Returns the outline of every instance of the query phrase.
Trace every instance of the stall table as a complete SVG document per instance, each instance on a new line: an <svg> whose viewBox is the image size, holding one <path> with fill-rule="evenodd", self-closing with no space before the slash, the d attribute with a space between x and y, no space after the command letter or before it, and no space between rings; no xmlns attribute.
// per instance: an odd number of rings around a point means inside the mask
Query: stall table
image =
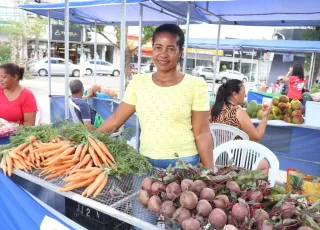
<svg viewBox="0 0 320 230"><path fill-rule="evenodd" d="M288 168L295 168L307 174L311 174L316 176L320 176L320 152L318 144L320 143L320 127L305 125L306 124L296 125L279 120L271 120L268 121L266 130L264 135L260 142L260 143L268 148L273 151L278 158L280 163L280 169L285 170ZM260 120L256 119L252 119L252 122L256 125L260 124Z"/></svg>

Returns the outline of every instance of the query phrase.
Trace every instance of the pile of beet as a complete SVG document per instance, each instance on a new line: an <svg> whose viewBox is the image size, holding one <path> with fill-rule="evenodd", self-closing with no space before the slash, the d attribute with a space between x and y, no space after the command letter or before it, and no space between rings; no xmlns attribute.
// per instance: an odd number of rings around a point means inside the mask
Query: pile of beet
<svg viewBox="0 0 320 230"><path fill-rule="evenodd" d="M175 167L169 167L165 170L160 170L155 173L153 177L144 179L142 183L138 198L140 204L144 206L150 211L163 216L170 222L180 225L186 230L212 229L237 230L273 230L292 230L296 229L301 230L320 230L320 200L313 205L308 204L304 196L287 194L284 188L280 187L270 187L266 178L260 171L254 170L247 170L236 167L221 167L216 174L206 168L194 167L182 161L178 161Z"/></svg>

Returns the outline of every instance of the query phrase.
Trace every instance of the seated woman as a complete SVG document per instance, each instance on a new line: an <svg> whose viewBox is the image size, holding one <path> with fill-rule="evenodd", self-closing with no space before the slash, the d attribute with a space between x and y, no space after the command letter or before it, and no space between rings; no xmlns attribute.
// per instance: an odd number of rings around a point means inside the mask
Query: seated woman
<svg viewBox="0 0 320 230"><path fill-rule="evenodd" d="M222 85L221 85L218 90L215 103L211 110L211 123L218 123L232 126L237 128L245 132L249 136L250 140L258 142L264 135L268 119L272 106L270 104L263 113L263 117L260 123L257 128L252 123L251 119L245 110L243 110L240 106L243 102L246 96L245 87L243 83L239 80L233 79ZM269 166L266 160L262 160L258 167L261 170L267 175Z"/></svg>
<svg viewBox="0 0 320 230"><path fill-rule="evenodd" d="M17 65L13 63L7 63L0 66L0 117L10 122L17 123L21 125L30 126L35 125L36 114L37 110L37 104L33 93L29 90L21 86L19 82L23 79L24 72L24 68Z"/></svg>

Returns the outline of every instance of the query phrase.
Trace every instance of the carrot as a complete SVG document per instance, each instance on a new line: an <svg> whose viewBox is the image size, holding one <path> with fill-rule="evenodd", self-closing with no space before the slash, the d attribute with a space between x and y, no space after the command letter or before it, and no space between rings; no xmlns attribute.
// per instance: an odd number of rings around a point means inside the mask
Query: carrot
<svg viewBox="0 0 320 230"><path fill-rule="evenodd" d="M75 153L72 159L73 161L77 161L78 157L79 158L82 151L82 144L81 144L77 146Z"/></svg>
<svg viewBox="0 0 320 230"><path fill-rule="evenodd" d="M29 168L28 167L24 160L22 159L23 160L20 159L16 161L19 161L21 165L25 168Z"/></svg>
<svg viewBox="0 0 320 230"><path fill-rule="evenodd" d="M88 179L73 185L66 187L61 188L57 191L64 192L71 191L71 190L84 187L89 185L93 182L95 178L90 178Z"/></svg>
<svg viewBox="0 0 320 230"><path fill-rule="evenodd" d="M105 154L103 153L101 149L97 144L93 138L89 137L88 138L88 139L91 145L94 149L97 154L102 160L105 164L106 162L106 158L107 158Z"/></svg>
<svg viewBox="0 0 320 230"><path fill-rule="evenodd" d="M24 158L27 158L26 154L25 154L21 151L17 151L16 153Z"/></svg>
<svg viewBox="0 0 320 230"><path fill-rule="evenodd" d="M36 164L38 168L41 168L40 161L37 157L36 159Z"/></svg>
<svg viewBox="0 0 320 230"><path fill-rule="evenodd" d="M38 141L34 141L36 142L33 142L33 145L38 149L42 148L42 146Z"/></svg>
<svg viewBox="0 0 320 230"><path fill-rule="evenodd" d="M25 155L29 152L29 144L27 147L23 149L22 154L26 154Z"/></svg>
<svg viewBox="0 0 320 230"><path fill-rule="evenodd" d="M69 156L64 156L60 158L62 161L71 160L73 159L73 155L67 155Z"/></svg>
<svg viewBox="0 0 320 230"><path fill-rule="evenodd" d="M22 169L23 171L24 168L21 164L19 160L14 159L13 161L15 166L19 169Z"/></svg>
<svg viewBox="0 0 320 230"><path fill-rule="evenodd" d="M55 143L57 144L47 143L50 145L46 146L45 146L39 149L37 149L37 152L47 152L58 149L63 146L63 143Z"/></svg>
<svg viewBox="0 0 320 230"><path fill-rule="evenodd" d="M32 136L29 137L29 141L32 143L36 141L36 137L32 135Z"/></svg>
<svg viewBox="0 0 320 230"><path fill-rule="evenodd" d="M49 175L44 178L45 180L52 179L64 174L65 172L65 170L61 170L53 174Z"/></svg>
<svg viewBox="0 0 320 230"><path fill-rule="evenodd" d="M29 154L31 158L31 162L34 163L35 163L35 156L33 150L33 146L31 143L29 146Z"/></svg>
<svg viewBox="0 0 320 230"><path fill-rule="evenodd" d="M16 151L22 151L30 144L26 143L23 143L19 145L16 149Z"/></svg>
<svg viewBox="0 0 320 230"><path fill-rule="evenodd" d="M7 175L10 177L12 174L13 167L13 163L11 157L7 155L6 157L7 169Z"/></svg>
<svg viewBox="0 0 320 230"><path fill-rule="evenodd" d="M91 168L93 163L92 158L86 166L85 169L90 169Z"/></svg>
<svg viewBox="0 0 320 230"><path fill-rule="evenodd" d="M88 186L84 191L82 194L82 196L86 196L87 192L87 191L90 186Z"/></svg>
<svg viewBox="0 0 320 230"><path fill-rule="evenodd" d="M30 161L26 160L25 161L26 165L30 167L33 167L34 169L34 166Z"/></svg>
<svg viewBox="0 0 320 230"><path fill-rule="evenodd" d="M87 195L87 197L94 193L99 186L104 180L106 176L105 177L105 172L101 172L96 178L94 182L90 185L87 191L86 197Z"/></svg>
<svg viewBox="0 0 320 230"><path fill-rule="evenodd" d="M97 141L97 144L100 148L107 156L109 158L115 163L116 163L113 156L111 154L106 146L103 142L99 141Z"/></svg>
<svg viewBox="0 0 320 230"><path fill-rule="evenodd" d="M108 157L106 160L107 161L107 165L111 166L113 169L115 166L111 161L111 159L110 161Z"/></svg>
<svg viewBox="0 0 320 230"><path fill-rule="evenodd" d="M93 168L91 172L87 173L84 173L81 175L70 178L65 178L64 181L69 182L67 181L75 180L86 179L90 178L95 177L101 173L102 171L102 169L100 168Z"/></svg>
<svg viewBox="0 0 320 230"><path fill-rule="evenodd" d="M59 155L59 156L46 163L48 165L52 164L56 162L60 159L62 158L60 157L66 156L74 152L75 148L74 147L70 147L64 151L60 154Z"/></svg>
<svg viewBox="0 0 320 230"><path fill-rule="evenodd" d="M84 145L84 146L81 152L80 157L80 161L82 161L82 159L83 159L85 155L88 150L88 144Z"/></svg>
<svg viewBox="0 0 320 230"><path fill-rule="evenodd" d="M89 154L90 154L93 161L96 166L99 166L99 162L100 163L96 154L92 146L89 146Z"/></svg>
<svg viewBox="0 0 320 230"><path fill-rule="evenodd" d="M14 159L20 159L18 158L22 156L20 156L13 150L9 152L9 156Z"/></svg>
<svg viewBox="0 0 320 230"><path fill-rule="evenodd" d="M73 163L73 165L77 163L77 161L73 161L71 158L71 160L67 160L63 161L63 164Z"/></svg>
<svg viewBox="0 0 320 230"><path fill-rule="evenodd" d="M80 167L87 165L91 159L91 155L89 154L85 155L85 156L82 161L79 162L79 164L78 168L82 168Z"/></svg>
<svg viewBox="0 0 320 230"><path fill-rule="evenodd" d="M7 167L6 156L3 156L1 163L1 166L3 170L4 174L5 175L6 175Z"/></svg>
<svg viewBox="0 0 320 230"><path fill-rule="evenodd" d="M101 192L107 184L108 180L108 174L106 174L106 176L103 181L96 190L93 195L94 198L96 198Z"/></svg>

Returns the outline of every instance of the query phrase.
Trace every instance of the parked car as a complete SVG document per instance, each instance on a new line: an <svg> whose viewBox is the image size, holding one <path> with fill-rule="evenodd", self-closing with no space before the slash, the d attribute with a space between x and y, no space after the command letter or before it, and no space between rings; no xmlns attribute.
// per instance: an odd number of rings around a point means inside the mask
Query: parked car
<svg viewBox="0 0 320 230"><path fill-rule="evenodd" d="M120 71L112 64L106 61L98 60L96 62L96 73L99 74L111 75L116 77L120 75ZM85 68L87 76L88 75L92 75L90 74L94 73L94 60L90 60L85 63Z"/></svg>
<svg viewBox="0 0 320 230"><path fill-rule="evenodd" d="M226 80L233 79L237 79L243 82L244 83L246 83L248 81L248 77L240 72L238 71L232 70L234 71L230 70L225 70L227 71L220 72L219 76L220 74L221 83L225 83L228 81Z"/></svg>
<svg viewBox="0 0 320 230"><path fill-rule="evenodd" d="M205 81L209 80L213 80L214 74L214 68L212 67L200 66L196 66L192 71L192 75L195 76L203 78ZM216 76L216 82L220 81L221 80L220 73L217 73Z"/></svg>
<svg viewBox="0 0 320 230"><path fill-rule="evenodd" d="M141 67L141 73L150 73L150 64L148 64L143 67ZM154 64L153 71L151 72L156 72L157 70L156 66Z"/></svg>
<svg viewBox="0 0 320 230"><path fill-rule="evenodd" d="M39 74L40 76L44 76L48 75L48 60L46 57L45 59L39 60L35 62L30 63L29 68L30 72L35 74ZM51 58L51 75L64 75L65 73L65 60L61 58ZM80 66L78 65L73 64L69 62L69 74L70 76L79 77L80 75Z"/></svg>

